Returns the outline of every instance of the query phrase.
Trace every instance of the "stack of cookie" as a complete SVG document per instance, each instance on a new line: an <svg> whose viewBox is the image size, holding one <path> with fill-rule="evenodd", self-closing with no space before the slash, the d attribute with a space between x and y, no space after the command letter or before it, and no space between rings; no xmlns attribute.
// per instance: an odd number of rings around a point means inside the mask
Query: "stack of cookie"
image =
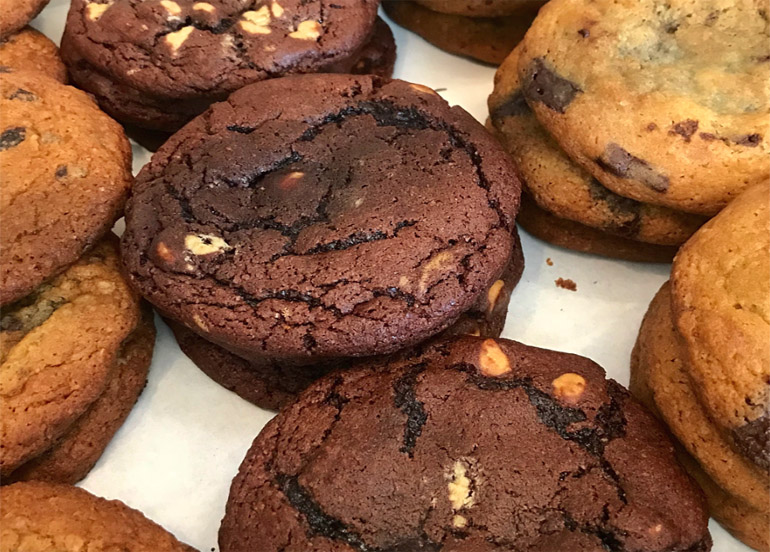
<svg viewBox="0 0 770 552"><path fill-rule="evenodd" d="M681 455L684 463L706 492L713 516L727 527L734 535L757 550L770 551L770 388L770 188L765 184L749 189L703 227L682 247L675 261L670 284L665 284L653 301L642 325L632 359L632 391L662 418L682 445Z"/></svg>
<svg viewBox="0 0 770 552"><path fill-rule="evenodd" d="M327 370L363 357L393 353L447 331L500 335L511 290L522 272L523 260L514 227L520 191L509 157L472 117L424 86L374 77L341 75L303 75L265 81L241 89L175 134L142 170L128 207L122 246L124 263L133 285L165 316L174 322L182 348L212 377L260 406L274 409Z"/></svg>
<svg viewBox="0 0 770 552"><path fill-rule="evenodd" d="M0 333L0 385L2 401L0 420L0 477L4 483L27 478L75 483L91 469L133 406L146 381L154 344L154 327L150 313L140 313L140 302L121 275L117 239L105 236L121 213L132 182L130 146L120 126L100 111L88 95L48 77L42 72L55 73L62 66L49 42L28 29L11 38L0 49L3 62L26 70L5 67L0 78L0 106L3 116L0 132ZM18 54L18 46L28 44L39 56Z"/></svg>
<svg viewBox="0 0 770 552"><path fill-rule="evenodd" d="M384 0L382 5L386 14L398 24L416 33L432 44L451 53L470 57L491 64L499 65L522 39L544 1L537 0Z"/></svg>
<svg viewBox="0 0 770 552"><path fill-rule="evenodd" d="M132 0L97 1L72 0L62 42L62 53L73 80L78 86L94 95L104 110L122 123L161 132L160 142L203 111L213 102L224 100L232 92L248 84L289 74L315 72L354 72L390 75L395 61L395 43L387 24L377 18L378 0L340 0L330 4L325 0L281 0L235 1L153 0L137 3ZM142 143L154 149L158 144L151 133L142 133Z"/></svg>
<svg viewBox="0 0 770 552"><path fill-rule="evenodd" d="M663 8L652 0L553 1L542 9L522 43L498 70L489 106L493 129L518 164L526 194L519 223L535 236L564 247L633 260L669 260L678 247L706 220L749 186L770 179L770 71L766 15L754 0L743 0L724 6L717 2L672 1Z"/></svg>

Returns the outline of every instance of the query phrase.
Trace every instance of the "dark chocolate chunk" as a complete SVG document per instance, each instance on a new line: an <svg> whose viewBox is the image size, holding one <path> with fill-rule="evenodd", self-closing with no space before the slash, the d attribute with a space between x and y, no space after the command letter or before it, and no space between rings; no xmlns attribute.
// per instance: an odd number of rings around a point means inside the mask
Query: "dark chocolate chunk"
<svg viewBox="0 0 770 552"><path fill-rule="evenodd" d="M690 119L686 119L673 125L668 134L674 136L678 135L684 138L685 142L691 142L691 138L697 131L699 127L699 121Z"/></svg>
<svg viewBox="0 0 770 552"><path fill-rule="evenodd" d="M564 113L569 105L582 90L574 83L560 76L548 66L543 58L534 58L531 63L523 82L523 93L529 102L538 102L559 113Z"/></svg>
<svg viewBox="0 0 770 552"><path fill-rule="evenodd" d="M770 413L767 412L758 418L749 422L733 431L734 439L735 443L744 455L758 466L767 471L770 471Z"/></svg>
<svg viewBox="0 0 770 552"><path fill-rule="evenodd" d="M16 146L23 142L26 137L26 129L23 127L14 127L7 129L0 134L0 151L4 151Z"/></svg>
<svg viewBox="0 0 770 552"><path fill-rule="evenodd" d="M523 116L531 113L531 109L527 103L521 90L519 89L506 98L506 100L498 106L496 108L492 114L493 119L497 119L511 116L516 117Z"/></svg>
<svg viewBox="0 0 770 552"><path fill-rule="evenodd" d="M657 192L666 192L669 186L670 182L668 177L660 173L645 161L634 156L617 144L611 143L606 148L604 153L597 161L601 168L614 175L626 179L633 179L642 183Z"/></svg>
<svg viewBox="0 0 770 552"><path fill-rule="evenodd" d="M9 99L14 100L18 100L32 102L38 100L38 97L33 93L29 91L19 88L9 96Z"/></svg>

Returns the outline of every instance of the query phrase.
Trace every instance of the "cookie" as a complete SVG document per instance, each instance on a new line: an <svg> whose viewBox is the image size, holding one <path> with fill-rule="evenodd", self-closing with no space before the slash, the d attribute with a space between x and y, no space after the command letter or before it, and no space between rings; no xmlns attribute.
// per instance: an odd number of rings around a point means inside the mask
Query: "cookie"
<svg viewBox="0 0 770 552"><path fill-rule="evenodd" d="M4 308L0 322L1 401L0 432L0 476L6 477L18 467L55 446L105 391L114 372L117 356L123 342L136 327L139 319L139 303L120 274L117 253L117 244L110 240L103 241L63 273L21 301Z"/></svg>
<svg viewBox="0 0 770 552"><path fill-rule="evenodd" d="M158 0L137 4L130 0L118 0L105 4L76 0L71 5L62 43L62 57L72 70L79 63L80 69L72 71L72 80L101 99L105 109L118 119L151 129L173 132L213 102L223 100L232 92L250 83L296 73L350 71L373 34L378 2L374 0L260 0L256 2L213 0L209 2ZM116 88L116 95L137 101L124 107L118 102L104 101L101 93L107 84L90 82L93 72Z"/></svg>
<svg viewBox="0 0 770 552"><path fill-rule="evenodd" d="M265 81L243 88L174 135L141 171L128 207L122 245L124 265L133 285L168 318L178 321L205 338L245 358L255 354L275 360L308 364L332 358L384 354L421 342L447 328L473 306L502 273L510 255L520 190L510 159L483 127L459 107L452 108L433 91L423 86L369 76L307 75Z"/></svg>
<svg viewBox="0 0 770 552"><path fill-rule="evenodd" d="M560 247L586 253L612 258L636 262L670 263L677 252L677 247L649 244L612 235L591 227L580 224L573 221L557 217L539 207L528 193L523 193L521 207L517 219L519 226L534 237Z"/></svg>
<svg viewBox="0 0 770 552"><path fill-rule="evenodd" d="M3 507L0 513L0 548L5 552L34 552L48 550L87 550L95 552L118 550L129 552L196 552L192 548L180 542L169 533L137 511L116 500L107 500L75 487L38 482L25 482L3 487L0 491Z"/></svg>
<svg viewBox="0 0 770 552"><path fill-rule="evenodd" d="M655 0L559 0L545 4L523 42L518 68L524 95L537 117L569 156L608 188L625 197L688 212L713 215L747 187L770 179L770 32L765 2L758 0L738 0L734 2L674 0L663 5Z"/></svg>
<svg viewBox="0 0 770 552"><path fill-rule="evenodd" d="M471 57L487 63L500 64L523 37L536 14L535 8L512 16L491 18L472 18L467 16L446 14L428 9L413 1L401 0L385 0L382 5L385 12L393 21L419 35L429 42L442 49L451 53Z"/></svg>
<svg viewBox="0 0 770 552"><path fill-rule="evenodd" d="M586 552L613 550L662 551L708 551L711 546L704 497L675 460L673 446L657 422L596 364L583 357L534 348L511 341L467 337L439 342L393 359L330 375L311 387L264 428L251 447L233 482L219 536L220 551L273 550L578 550Z"/></svg>
<svg viewBox="0 0 770 552"><path fill-rule="evenodd" d="M0 3L0 10L4 16L0 20L0 39L6 38L7 36L19 31L24 27L41 12L44 7L48 4L49 0L2 0Z"/></svg>
<svg viewBox="0 0 770 552"><path fill-rule="evenodd" d="M34 71L43 73L62 83L67 83L67 70L59 56L58 47L44 35L31 27L25 27L21 31L0 39L0 67L8 67L15 70L24 71Z"/></svg>
<svg viewBox="0 0 770 552"><path fill-rule="evenodd" d="M679 245L688 239L705 221L703 217L636 201L613 193L569 158L550 135L542 127L524 99L517 72L519 48L508 57L497 71L495 78L495 89L489 99L490 118L496 135L513 158L519 170L519 174L529 193L540 208L560 218L570 220L623 238L663 245Z"/></svg>
<svg viewBox="0 0 770 552"><path fill-rule="evenodd" d="M675 260L672 272L673 315L675 324L687 345L689 373L699 397L713 421L724 429L746 457L765 470L770 471L770 315L770 266L770 186L766 183L751 188L705 225L682 247Z"/></svg>
<svg viewBox="0 0 770 552"><path fill-rule="evenodd" d="M152 310L145 304L139 324L123 343L117 355L114 370L104 391L53 447L42 454L25 463L4 480L4 484L15 481L32 480L74 484L84 478L96 463L117 431L123 424L145 386L154 348L155 338L155 329Z"/></svg>
<svg viewBox="0 0 770 552"><path fill-rule="evenodd" d="M248 361L204 339L185 327L167 320L182 351L205 373L213 380L242 398L264 409L279 410L315 381L335 369L351 367L352 360L347 360L296 367L253 357ZM512 258L506 270L471 311L464 313L457 322L444 331L442 335L473 335L487 337L497 337L501 335L507 314L510 294L522 275L524 262L517 235L517 245Z"/></svg>
<svg viewBox="0 0 770 552"><path fill-rule="evenodd" d="M74 262L106 233L121 214L132 182L130 146L120 126L103 113L86 93L55 81L41 73L13 72L0 75L0 106L3 116L0 132L0 172L3 176L0 215L0 306L20 299Z"/></svg>
<svg viewBox="0 0 770 552"><path fill-rule="evenodd" d="M653 300L641 326L640 332L632 355L631 368L631 391L643 402L657 412L688 453L693 456L716 485L755 508L764 510L770 517L770 481L761 470L733 450L731 444L716 427L699 401L694 388L689 378L687 352L681 338L674 327L671 315L671 298L670 285L666 283Z"/></svg>
<svg viewBox="0 0 770 552"><path fill-rule="evenodd" d="M472 17L493 17L504 16L539 8L544 2L541 0L414 0L417 4L436 12Z"/></svg>

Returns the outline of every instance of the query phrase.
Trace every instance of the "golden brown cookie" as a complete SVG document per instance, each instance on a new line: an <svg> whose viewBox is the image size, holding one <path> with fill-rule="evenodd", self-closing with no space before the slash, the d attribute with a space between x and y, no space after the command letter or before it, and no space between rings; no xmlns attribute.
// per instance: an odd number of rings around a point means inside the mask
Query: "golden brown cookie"
<svg viewBox="0 0 770 552"><path fill-rule="evenodd" d="M570 159L540 124L524 99L517 71L519 48L516 48L498 70L495 77L495 88L488 101L491 121L498 138L513 158L531 196L541 208L557 216L624 238L663 245L679 245L692 235L705 221L703 217L637 201L615 194Z"/></svg>
<svg viewBox="0 0 770 552"><path fill-rule="evenodd" d="M128 191L132 183L130 146L121 127L100 111L92 99L84 92L64 85L39 73L12 71L0 76L0 109L3 115L0 127L0 260L0 306L20 299L72 263L109 230L122 211Z"/></svg>
<svg viewBox="0 0 770 552"><path fill-rule="evenodd" d="M0 38L3 38L21 29L37 16L44 7L48 4L49 0L0 0L0 12L3 16L0 19Z"/></svg>
<svg viewBox="0 0 770 552"><path fill-rule="evenodd" d="M61 275L41 286L30 296L3 309L0 326L0 476L5 477L24 463L50 449L63 437L105 391L115 371L117 357L123 342L136 327L139 319L139 302L121 276L115 240L106 240L99 244Z"/></svg>
<svg viewBox="0 0 770 552"><path fill-rule="evenodd" d="M467 16L472 17L493 17L509 15L525 10L537 9L544 3L543 0L415 0L418 4L437 12Z"/></svg>
<svg viewBox="0 0 770 552"><path fill-rule="evenodd" d="M419 35L429 42L442 49L451 53L471 57L487 63L500 64L524 36L536 14L536 8L523 11L512 16L476 18L433 11L413 1L401 0L386 0L382 5L385 12L393 21Z"/></svg>
<svg viewBox="0 0 770 552"><path fill-rule="evenodd" d="M672 322L670 284L665 284L654 298L645 317L632 355L631 370L631 391L641 400L654 408L689 454L696 458L702 467L717 484L730 494L741 499L754 508L763 509L767 516L770 509L770 481L764 473L752 463L736 453L703 409L696 395L688 375L687 351Z"/></svg>
<svg viewBox="0 0 770 552"><path fill-rule="evenodd" d="M58 47L44 35L31 27L26 27L20 31L1 39L0 40L0 66L22 71L33 71L42 73L62 83L67 83L67 70L59 55Z"/></svg>
<svg viewBox="0 0 770 552"><path fill-rule="evenodd" d="M12 473L9 479L13 481L34 480L73 484L85 477L99 459L112 438L124 422L145 386L154 348L155 330L152 311L146 303L143 307L142 318L136 328L124 342L116 358L114 371L104 392L72 426L56 445L39 456L27 462Z"/></svg>
<svg viewBox="0 0 770 552"><path fill-rule="evenodd" d="M521 207L516 220L519 226L535 237L557 246L582 252L629 261L667 263L671 261L676 253L677 247L649 244L612 235L590 227L565 219L557 217L540 208L528 193L523 193Z"/></svg>
<svg viewBox="0 0 770 552"><path fill-rule="evenodd" d="M700 399L712 420L721 427L746 457L765 470L770 471L770 302L770 184L765 183L749 189L697 232L679 251L672 270L672 288L674 321L686 344L689 357L688 370Z"/></svg>
<svg viewBox="0 0 770 552"><path fill-rule="evenodd" d="M544 6L526 36L518 68L524 94L542 124L569 156L610 189L623 196L684 211L713 215L749 186L770 179L770 33L765 0L669 0L553 0Z"/></svg>
<svg viewBox="0 0 770 552"><path fill-rule="evenodd" d="M5 552L122 552L194 552L194 549L180 542L164 529L148 519L141 513L116 500L107 500L75 487L38 482L23 482L0 488L0 498L3 506L0 512L0 551Z"/></svg>

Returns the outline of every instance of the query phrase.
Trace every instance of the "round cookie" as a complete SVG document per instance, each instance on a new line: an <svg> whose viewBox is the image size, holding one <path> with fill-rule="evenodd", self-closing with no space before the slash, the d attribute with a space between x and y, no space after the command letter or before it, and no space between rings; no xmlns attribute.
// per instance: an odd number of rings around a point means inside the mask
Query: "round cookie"
<svg viewBox="0 0 770 552"><path fill-rule="evenodd" d="M770 32L764 0L705 1L675 0L662 5L656 0L556 0L544 5L522 44L519 70L524 96L539 120L570 157L611 190L625 197L689 212L713 215L748 186L770 179Z"/></svg>
<svg viewBox="0 0 770 552"><path fill-rule="evenodd" d="M677 251L677 247L652 244L632 240L609 234L594 228L569 220L557 217L539 207L526 190L522 197L521 207L516 220L519 226L533 236L554 245L575 251L635 262L671 263Z"/></svg>
<svg viewBox="0 0 770 552"><path fill-rule="evenodd" d="M46 550L85 550L99 552L119 550L127 552L196 552L192 548L180 542L161 527L148 519L141 513L116 500L107 500L75 487L38 482L25 482L3 487L0 492L3 507L0 513L0 538L4 552L34 552Z"/></svg>
<svg viewBox="0 0 770 552"><path fill-rule="evenodd" d="M71 4L62 44L62 56L71 69L77 64L81 70L73 70L71 76L75 82L101 99L105 83L92 83L89 74L100 73L99 79L112 84L114 95L134 100L142 109L133 104L123 107L119 101L102 103L116 118L147 128L173 132L213 102L223 100L232 92L250 83L296 73L350 71L373 34L378 2L373 0L260 0L253 2L152 0L138 4L130 0L118 0L105 4L76 0Z"/></svg>
<svg viewBox="0 0 770 552"><path fill-rule="evenodd" d="M631 390L642 402L653 407L688 453L694 457L711 479L728 493L770 516L770 481L761 470L735 452L728 441L714 425L700 403L688 375L687 351L673 324L671 316L671 297L670 286L667 282L655 296L643 321L631 359Z"/></svg>
<svg viewBox="0 0 770 552"><path fill-rule="evenodd" d="M467 337L439 342L390 360L332 374L312 386L266 426L250 448L233 483L219 535L221 552L241 552L258 548L292 550L578 550L585 552L620 550L683 552L706 551L711 547L704 497L675 460L673 446L657 422L596 364L582 357L534 348L510 341Z"/></svg>
<svg viewBox="0 0 770 552"><path fill-rule="evenodd" d="M213 380L242 398L264 409L279 410L288 403L295 400L298 394L318 379L335 369L351 366L353 359L339 360L326 364L320 363L298 367L254 358L246 360L209 341L173 321L167 321L182 351L205 373ZM458 321L444 331L442 335L473 335L487 337L500 337L504 326L511 292L519 280L523 271L524 261L517 235L517 242L511 261L503 274L471 310L463 314Z"/></svg>
<svg viewBox="0 0 770 552"><path fill-rule="evenodd" d="M41 12L44 7L48 4L49 0L0 0L0 13L4 14L0 22L0 40L20 30L24 27Z"/></svg>
<svg viewBox="0 0 770 552"><path fill-rule="evenodd" d="M416 3L436 12L472 17L495 17L509 15L525 11L535 10L544 4L543 0L415 0Z"/></svg>
<svg viewBox="0 0 770 552"><path fill-rule="evenodd" d="M25 27L19 32L0 39L0 67L6 67L21 71L34 71L42 73L62 83L67 83L67 70L59 55L58 47L44 35L31 27Z"/></svg>
<svg viewBox="0 0 770 552"><path fill-rule="evenodd" d="M99 244L62 274L40 288L20 302L4 307L0 324L0 409L0 476L5 477L24 463L53 447L104 392L113 374L116 358L122 343L136 327L139 319L139 303L120 274L116 243L108 239Z"/></svg>
<svg viewBox="0 0 770 552"><path fill-rule="evenodd" d="M713 421L724 429L744 455L766 471L770 471L770 315L770 186L766 183L749 189L697 232L678 252L672 271L673 314L676 327L686 343L689 357L688 370L700 399Z"/></svg>
<svg viewBox="0 0 770 552"><path fill-rule="evenodd" d="M679 245L688 239L707 219L702 217L632 200L613 193L571 160L539 123L524 99L517 72L519 49L516 49L499 68L495 77L495 90L489 98L490 118L498 138L513 158L530 195L541 208L557 217L570 220L623 238L663 245Z"/></svg>
<svg viewBox="0 0 770 552"><path fill-rule="evenodd" d="M122 258L132 282L163 314L247 359L253 353L269 359L308 364L331 358L385 354L425 340L447 328L476 302L502 273L510 255L520 188L509 158L483 127L461 108L451 108L435 92L423 86L366 76L305 75L265 81L240 90L174 135L141 171L127 213Z"/></svg>
<svg viewBox="0 0 770 552"><path fill-rule="evenodd" d="M109 230L120 215L133 180L131 169L131 149L121 127L100 111L91 98L84 92L61 84L39 73L13 72L0 75L0 106L3 116L0 132L0 172L3 176L0 212L0 306L20 299L72 263Z"/></svg>
<svg viewBox="0 0 770 552"><path fill-rule="evenodd" d="M104 391L80 418L75 421L67 432L52 448L22 465L4 480L4 484L17 481L32 480L74 484L84 478L100 458L109 443L129 414L145 386L154 348L155 330L152 311L145 303L139 324L123 343L116 357L113 372Z"/></svg>
<svg viewBox="0 0 770 552"><path fill-rule="evenodd" d="M500 64L523 37L536 14L535 8L512 16L492 18L472 18L467 16L446 14L430 10L413 1L401 0L385 0L382 5L385 12L393 21L419 35L429 42L442 49L451 53L471 57L487 63Z"/></svg>

